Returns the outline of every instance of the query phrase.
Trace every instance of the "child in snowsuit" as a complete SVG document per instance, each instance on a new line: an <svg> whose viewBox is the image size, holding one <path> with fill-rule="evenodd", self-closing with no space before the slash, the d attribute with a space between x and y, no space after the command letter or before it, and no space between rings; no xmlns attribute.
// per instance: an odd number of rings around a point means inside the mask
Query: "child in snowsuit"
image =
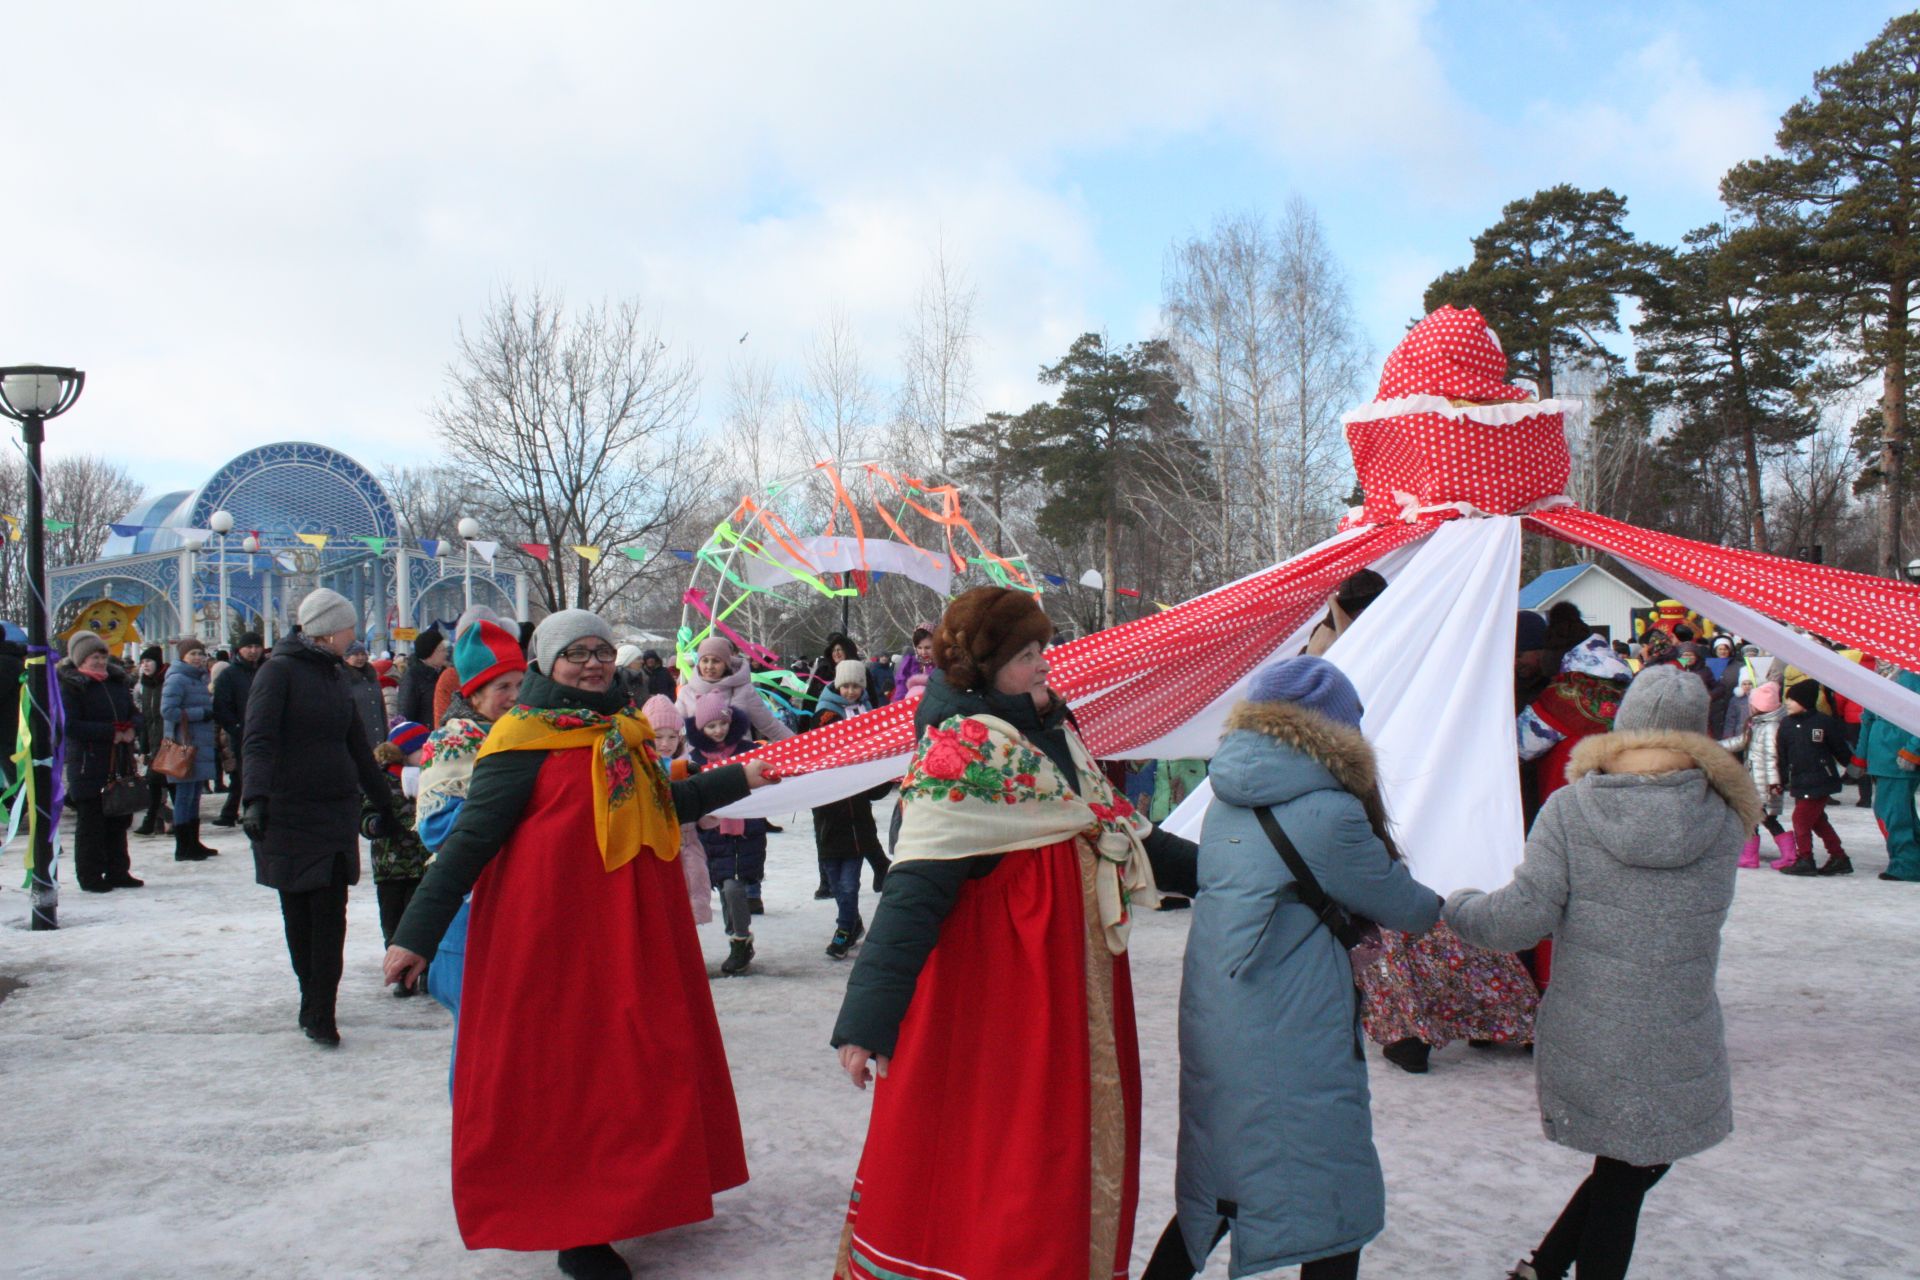
<svg viewBox="0 0 1920 1280"><path fill-rule="evenodd" d="M384 947L390 946L395 929L424 876L429 853L414 828L418 770L430 730L416 722L402 720L389 729L387 739L375 748L374 757L387 771L394 815L397 819L388 835L371 840L373 869ZM395 983L395 996L415 995L417 989ZM370 802L363 807L363 823L373 811Z"/></svg>
<svg viewBox="0 0 1920 1280"><path fill-rule="evenodd" d="M764 874L768 823L762 818L742 819L708 815L697 822L711 880L719 886L723 924L729 939L729 955L720 968L725 976L736 976L746 971L754 956L749 888L759 884ZM686 724L689 760L699 772L726 763L753 747L748 717L729 702L726 693L716 690L700 695Z"/></svg>
<svg viewBox="0 0 1920 1280"><path fill-rule="evenodd" d="M888 863L879 839L870 804L887 789L883 786L878 792L865 792L813 809L817 854L838 907L837 928L825 951L832 959L844 959L866 931L859 910L860 871L863 860L874 862L875 890L880 890ZM834 687L822 693L817 704L815 727L821 728L869 711L864 663L849 659L837 665Z"/></svg>
<svg viewBox="0 0 1920 1280"><path fill-rule="evenodd" d="M1776 782L1778 774L1778 730L1786 713L1781 704L1780 685L1770 681L1756 687L1749 696L1750 717L1737 735L1722 740L1721 745L1731 752L1742 756L1762 801L1761 825L1777 849L1776 867L1783 867L1795 858L1795 837L1783 828L1779 818L1783 803ZM1756 829L1743 848L1738 865L1745 870L1760 867L1761 834Z"/></svg>
<svg viewBox="0 0 1920 1280"><path fill-rule="evenodd" d="M688 754L684 720L670 698L656 694L647 699L641 710L653 729L656 755L669 768L669 777L677 782L691 775L694 769ZM712 886L704 847L694 823L681 823L681 842L679 858L687 885L694 919L698 925L712 921Z"/></svg>
<svg viewBox="0 0 1920 1280"><path fill-rule="evenodd" d="M1851 760L1852 752L1843 723L1833 716L1816 710L1822 688L1813 680L1802 680L1787 688L1787 714L1779 725L1777 736L1778 767L1771 794L1790 794L1794 799L1792 822L1795 845L1793 856L1776 863L1775 869L1793 876L1849 874L1854 870L1838 835L1827 817L1826 808L1842 787L1842 770ZM1812 840L1817 832L1828 852L1829 862L1815 870Z"/></svg>

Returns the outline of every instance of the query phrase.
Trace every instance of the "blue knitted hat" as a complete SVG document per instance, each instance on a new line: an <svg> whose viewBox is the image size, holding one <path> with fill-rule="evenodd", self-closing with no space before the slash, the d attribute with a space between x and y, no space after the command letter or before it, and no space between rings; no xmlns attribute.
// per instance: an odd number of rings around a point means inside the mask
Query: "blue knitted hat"
<svg viewBox="0 0 1920 1280"><path fill-rule="evenodd" d="M1255 674L1247 695L1248 701L1291 703L1353 728L1359 728L1364 710L1358 691L1339 668L1325 659L1312 656L1298 656L1283 660Z"/></svg>

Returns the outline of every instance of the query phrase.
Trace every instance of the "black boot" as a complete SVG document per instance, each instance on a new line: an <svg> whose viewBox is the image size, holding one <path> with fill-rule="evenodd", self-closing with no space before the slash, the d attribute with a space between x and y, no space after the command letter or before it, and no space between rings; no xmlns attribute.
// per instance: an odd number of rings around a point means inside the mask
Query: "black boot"
<svg viewBox="0 0 1920 1280"><path fill-rule="evenodd" d="M728 976L737 976L746 972L755 954L751 937L730 939L730 950L728 958L721 965L722 974Z"/></svg>
<svg viewBox="0 0 1920 1280"><path fill-rule="evenodd" d="M211 854L200 847L195 836L196 824L182 823L175 825L173 834L175 843L174 861L204 861Z"/></svg>
<svg viewBox="0 0 1920 1280"><path fill-rule="evenodd" d="M557 1256L558 1269L564 1274L576 1280L631 1280L632 1272L622 1258L610 1244L600 1244L561 1250Z"/></svg>
<svg viewBox="0 0 1920 1280"><path fill-rule="evenodd" d="M188 833L187 838L199 851L203 859L209 857L217 856L220 851L199 841L200 822L197 820L185 825Z"/></svg>
<svg viewBox="0 0 1920 1280"><path fill-rule="evenodd" d="M159 827L160 819L157 807L149 809L145 815L141 824L134 830L134 834L144 837L160 834Z"/></svg>
<svg viewBox="0 0 1920 1280"><path fill-rule="evenodd" d="M1417 1038L1407 1037L1383 1046L1383 1057L1410 1074L1423 1074L1429 1071L1430 1046Z"/></svg>
<svg viewBox="0 0 1920 1280"><path fill-rule="evenodd" d="M332 1014L316 1014L305 1028L305 1034L310 1040L323 1047L331 1048L338 1047L342 1042Z"/></svg>
<svg viewBox="0 0 1920 1280"><path fill-rule="evenodd" d="M1822 876L1848 875L1854 873L1854 868L1848 855L1843 852L1830 857L1828 862L1818 868L1817 874Z"/></svg>

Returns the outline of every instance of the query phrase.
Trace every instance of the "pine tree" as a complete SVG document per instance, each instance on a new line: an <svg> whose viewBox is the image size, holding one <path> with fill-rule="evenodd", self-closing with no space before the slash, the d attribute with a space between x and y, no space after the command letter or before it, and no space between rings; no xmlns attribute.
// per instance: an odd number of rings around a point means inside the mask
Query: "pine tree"
<svg viewBox="0 0 1920 1280"><path fill-rule="evenodd" d="M1863 374L1877 370L1882 382L1878 473L1889 489L1878 533L1876 563L1880 573L1899 577L1904 453L1908 438L1909 365L1914 341L1910 311L1920 274L1920 13L1895 17L1869 45L1845 63L1816 74L1813 94L1786 111L1776 139L1781 155L1738 165L1722 182L1727 202L1764 220L1789 222L1799 227L1817 254L1818 267L1832 287L1828 332L1857 352Z"/></svg>
<svg viewBox="0 0 1920 1280"><path fill-rule="evenodd" d="M1041 382L1059 388L1054 404L1036 406L1014 422L1011 442L1016 455L1043 480L1051 494L1039 512L1040 529L1055 540L1070 541L1086 527L1091 512L1102 531L1104 593L1102 626L1111 626L1116 616L1115 573L1121 527L1138 508L1137 500L1170 464L1180 471L1205 457L1192 437L1190 415L1180 400L1181 385L1172 351L1160 339L1113 349L1100 334L1086 333L1077 338L1063 360L1040 371Z"/></svg>
<svg viewBox="0 0 1920 1280"><path fill-rule="evenodd" d="M1714 223L1687 234L1680 249L1655 255L1655 280L1642 296L1643 319L1634 329L1638 367L1654 399L1678 411L1678 425L1665 443L1670 453L1718 460L1729 447L1736 451L1742 476L1750 547L1770 550L1763 498L1762 454L1804 439L1816 428L1818 415L1808 402L1820 354L1820 311L1812 296L1801 286L1800 239L1792 228L1765 224L1733 231Z"/></svg>
<svg viewBox="0 0 1920 1280"><path fill-rule="evenodd" d="M1444 305L1476 307L1500 337L1514 375L1534 381L1542 399L1552 398L1556 363L1571 356L1611 363L1618 359L1601 341L1601 335L1620 333L1620 296L1639 292L1646 283L1645 255L1625 225L1626 199L1607 189L1590 192L1563 183L1504 206L1501 219L1474 239L1471 264L1442 274L1427 288L1423 303L1428 313Z"/></svg>

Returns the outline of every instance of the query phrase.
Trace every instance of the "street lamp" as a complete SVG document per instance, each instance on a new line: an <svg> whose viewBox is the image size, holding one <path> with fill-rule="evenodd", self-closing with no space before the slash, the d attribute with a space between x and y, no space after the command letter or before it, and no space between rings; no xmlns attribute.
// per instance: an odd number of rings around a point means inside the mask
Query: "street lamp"
<svg viewBox="0 0 1920 1280"><path fill-rule="evenodd" d="M471 569L472 543L480 534L481 526L477 520L469 516L461 519L458 526L458 531L465 543L464 588L465 608L470 611L473 603Z"/></svg>
<svg viewBox="0 0 1920 1280"><path fill-rule="evenodd" d="M1920 558L1907 562L1906 569L1906 573L1909 578L1920 582Z"/></svg>
<svg viewBox="0 0 1920 1280"><path fill-rule="evenodd" d="M209 526L218 539L219 573L219 619L216 636L212 638L216 650L224 645L228 632L228 567L224 541L234 526L235 520L231 513L223 509L213 513L209 521Z"/></svg>
<svg viewBox="0 0 1920 1280"><path fill-rule="evenodd" d="M0 413L21 423L27 457L27 575L30 595L28 625L30 656L26 667L29 693L28 726L33 814L31 856L30 928L37 931L57 929L58 889L53 877L53 845L55 818L52 806L52 731L49 717L48 618L44 549L44 499L41 454L45 421L70 409L84 387L85 373L73 368L30 365L0 368Z"/></svg>

